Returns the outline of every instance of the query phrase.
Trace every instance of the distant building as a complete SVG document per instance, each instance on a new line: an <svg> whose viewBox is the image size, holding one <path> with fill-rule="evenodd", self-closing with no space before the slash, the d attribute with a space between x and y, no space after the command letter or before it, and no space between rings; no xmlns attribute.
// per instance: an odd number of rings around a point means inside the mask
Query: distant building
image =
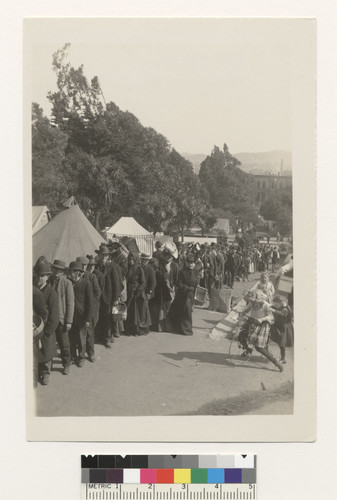
<svg viewBox="0 0 337 500"><path fill-rule="evenodd" d="M259 206L266 201L274 196L278 191L283 189L287 187L292 187L292 175L283 175L265 174L263 175L254 175L254 180L253 180L255 188L254 201L256 206Z"/></svg>

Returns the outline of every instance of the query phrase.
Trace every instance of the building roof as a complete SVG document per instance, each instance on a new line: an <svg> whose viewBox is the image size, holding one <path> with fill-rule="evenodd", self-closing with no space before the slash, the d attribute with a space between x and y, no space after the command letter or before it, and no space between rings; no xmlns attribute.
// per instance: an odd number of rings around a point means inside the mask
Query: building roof
<svg viewBox="0 0 337 500"><path fill-rule="evenodd" d="M117 222L106 231L108 235L113 235L113 234L117 235L134 236L151 236L153 235L144 228L132 217L121 217Z"/></svg>

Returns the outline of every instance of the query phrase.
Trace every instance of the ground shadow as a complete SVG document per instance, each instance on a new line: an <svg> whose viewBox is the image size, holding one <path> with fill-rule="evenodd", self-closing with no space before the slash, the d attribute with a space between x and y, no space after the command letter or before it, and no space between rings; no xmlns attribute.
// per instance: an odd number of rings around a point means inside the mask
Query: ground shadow
<svg viewBox="0 0 337 500"><path fill-rule="evenodd" d="M177 361L181 361L185 359L195 360L196 364L201 363L224 365L235 368L266 370L269 371L275 367L266 359L261 356L252 356L247 364L243 361L238 361L231 359L228 353L204 352L190 352L182 351L175 353L158 353L161 355L171 360Z"/></svg>

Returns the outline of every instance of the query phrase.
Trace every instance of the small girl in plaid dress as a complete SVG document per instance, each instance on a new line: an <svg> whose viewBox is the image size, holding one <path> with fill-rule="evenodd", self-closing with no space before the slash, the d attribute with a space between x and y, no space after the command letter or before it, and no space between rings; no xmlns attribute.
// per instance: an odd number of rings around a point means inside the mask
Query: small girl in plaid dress
<svg viewBox="0 0 337 500"><path fill-rule="evenodd" d="M249 294L249 301L247 307L243 310L241 314L246 314L248 318L239 333L239 340L244 350L242 357L247 360L252 351L248 344L254 345L255 349L272 362L282 373L284 367L272 356L268 350L268 344L273 316L270 304L268 303L265 295L259 290L256 291Z"/></svg>

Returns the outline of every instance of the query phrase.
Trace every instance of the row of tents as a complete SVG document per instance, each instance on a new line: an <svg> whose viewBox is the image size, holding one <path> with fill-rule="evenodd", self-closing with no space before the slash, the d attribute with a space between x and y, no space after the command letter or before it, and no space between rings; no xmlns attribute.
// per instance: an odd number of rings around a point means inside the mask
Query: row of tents
<svg viewBox="0 0 337 500"><path fill-rule="evenodd" d="M111 238L115 237L119 239L126 238L133 238L135 241L140 252L149 253L151 256L154 249L154 236L144 228L132 217L122 217L111 227L106 229L104 233L105 238L98 232L83 213L73 197L71 197L64 205L64 209L51 219L47 206L33 207L32 214L33 244L33 264L42 255L46 257L49 262L59 259L68 263L72 260L81 255L94 254L95 250L104 242Z"/></svg>

